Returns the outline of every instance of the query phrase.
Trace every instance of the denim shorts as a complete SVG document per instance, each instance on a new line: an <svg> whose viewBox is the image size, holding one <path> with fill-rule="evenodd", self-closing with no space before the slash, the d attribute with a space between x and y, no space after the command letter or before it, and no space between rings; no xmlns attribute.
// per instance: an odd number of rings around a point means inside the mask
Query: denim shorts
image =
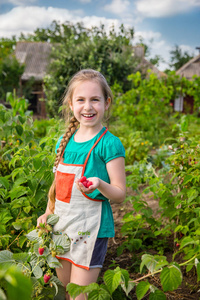
<svg viewBox="0 0 200 300"><path fill-rule="evenodd" d="M105 259L106 251L107 253L108 238L97 238L94 248L90 264L90 268L102 268Z"/></svg>

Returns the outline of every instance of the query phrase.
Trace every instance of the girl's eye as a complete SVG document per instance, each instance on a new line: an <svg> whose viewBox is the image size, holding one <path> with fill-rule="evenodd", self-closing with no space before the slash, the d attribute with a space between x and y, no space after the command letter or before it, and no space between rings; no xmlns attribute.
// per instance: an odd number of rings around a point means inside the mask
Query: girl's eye
<svg viewBox="0 0 200 300"><path fill-rule="evenodd" d="M78 99L76 100L80 102L84 101L81 97L80 99Z"/></svg>
<svg viewBox="0 0 200 300"><path fill-rule="evenodd" d="M99 99L95 98L94 97L93 101L99 101Z"/></svg>

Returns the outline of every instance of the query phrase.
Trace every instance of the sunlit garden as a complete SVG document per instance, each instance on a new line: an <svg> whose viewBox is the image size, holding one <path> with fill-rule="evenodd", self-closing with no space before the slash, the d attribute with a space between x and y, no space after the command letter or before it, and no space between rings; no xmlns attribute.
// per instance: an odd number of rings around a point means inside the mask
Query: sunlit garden
<svg viewBox="0 0 200 300"><path fill-rule="evenodd" d="M200 272L200 246L199 242L200 230L200 186L200 116L200 77L194 76L192 81L178 75L174 72L168 72L160 78L150 70L145 74L136 68L137 64L130 52L130 43L133 32L125 32L124 27L118 35L114 30L107 37L103 28L89 32L80 27L66 26L62 28L55 25L48 31L37 30L34 35L27 37L27 40L36 41L51 37L51 42L55 43L60 42L60 46L56 49L49 72L44 81L46 94L45 103L48 115L45 119L39 118L29 109L28 90L23 90L24 95L20 95L18 81L5 85L7 90L1 91L1 96L6 102L0 105L0 199L1 203L0 220L0 299L51 299L60 300L65 299L65 290L56 275L55 268L61 265L55 255L68 250L70 240L52 237L52 227L57 221L56 215L51 215L46 226L40 229L35 228L37 219L45 210L47 202L47 195L54 176L52 169L55 157L55 145L66 126L61 115L60 100L67 82L78 66L95 68L104 73L110 84L114 97L110 118L105 123L111 133L119 137L126 150L126 162L127 196L123 205L113 206L113 211L121 211L116 220L116 241L111 241L105 261L106 266L101 272L97 283L93 283L88 286L79 286L70 282L66 289L73 299L81 293L87 294L88 299L111 299L115 300L126 299L198 299ZM187 95L194 99L192 111L187 110L187 102L183 112L174 110L175 99ZM79 61L73 61L73 51L79 57ZM63 37L59 42L57 32ZM187 294L195 298L184 298Z"/></svg>

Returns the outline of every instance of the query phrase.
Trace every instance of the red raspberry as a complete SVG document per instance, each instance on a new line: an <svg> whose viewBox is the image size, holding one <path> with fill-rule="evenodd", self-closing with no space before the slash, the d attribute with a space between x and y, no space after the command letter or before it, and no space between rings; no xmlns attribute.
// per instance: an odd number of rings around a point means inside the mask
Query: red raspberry
<svg viewBox="0 0 200 300"><path fill-rule="evenodd" d="M83 175L80 179L80 181L86 188L90 188L88 187L93 184L91 181L87 180L88 179L84 176Z"/></svg>
<svg viewBox="0 0 200 300"><path fill-rule="evenodd" d="M88 180L84 181L82 183L87 189Z"/></svg>
<svg viewBox="0 0 200 300"><path fill-rule="evenodd" d="M51 276L47 274L45 274L44 277L44 282L47 283L48 283L49 279L50 281Z"/></svg>
<svg viewBox="0 0 200 300"><path fill-rule="evenodd" d="M82 183L87 180L85 176L82 176L80 179L81 184Z"/></svg>
<svg viewBox="0 0 200 300"><path fill-rule="evenodd" d="M91 186L93 183L90 181L88 181L87 183L87 187L88 189L90 185Z"/></svg>
<svg viewBox="0 0 200 300"><path fill-rule="evenodd" d="M43 255L44 251L44 248L43 247L39 247L38 251L40 255Z"/></svg>

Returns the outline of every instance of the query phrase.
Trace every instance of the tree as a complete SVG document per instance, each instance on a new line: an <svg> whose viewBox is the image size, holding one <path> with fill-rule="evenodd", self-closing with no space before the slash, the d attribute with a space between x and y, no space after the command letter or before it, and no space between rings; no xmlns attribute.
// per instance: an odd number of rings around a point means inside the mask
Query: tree
<svg viewBox="0 0 200 300"><path fill-rule="evenodd" d="M74 73L83 68L93 68L101 72L106 78L111 86L116 83L120 83L124 92L130 88L130 81L126 78L129 74L133 73L138 63L136 58L133 55L132 41L134 33L133 29L126 30L122 24L118 32L117 33L113 25L108 34L102 24L100 27L85 28L82 23L72 24L68 22L63 24L59 24L54 21L49 29L43 30L36 30L32 38L37 40L42 35L43 39L48 36L48 40L53 43L52 62L50 66L48 74L45 80L45 86L48 102L49 112L53 115L57 110L59 102L70 79Z"/></svg>
<svg viewBox="0 0 200 300"><path fill-rule="evenodd" d="M170 52L171 57L170 58L171 63L169 64L171 68L173 68L174 71L177 71L179 69L191 59L192 59L194 55L191 55L186 51L183 52L181 48L177 45L175 45L174 48Z"/></svg>
<svg viewBox="0 0 200 300"><path fill-rule="evenodd" d="M6 94L8 92L13 92L13 89L15 89L19 87L20 77L22 75L24 68L24 66L20 65L15 56L14 55L14 49L16 42L16 38L12 36L12 39L8 39L4 38L0 39L0 50L1 48L0 55L0 98L1 100L5 100Z"/></svg>

